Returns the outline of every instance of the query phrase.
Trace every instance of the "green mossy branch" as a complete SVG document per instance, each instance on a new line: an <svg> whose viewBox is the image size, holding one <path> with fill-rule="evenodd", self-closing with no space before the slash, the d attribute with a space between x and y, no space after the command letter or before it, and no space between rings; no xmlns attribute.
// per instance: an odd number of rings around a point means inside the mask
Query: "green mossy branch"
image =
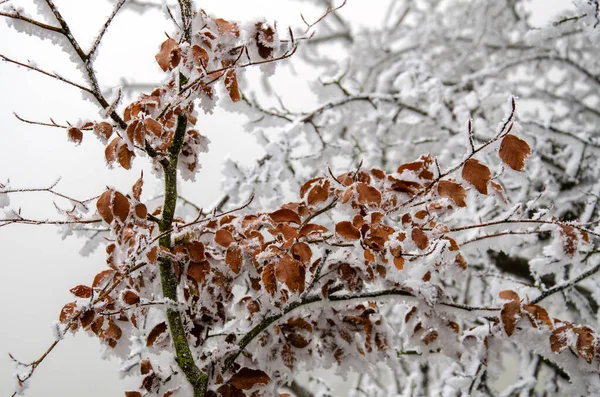
<svg viewBox="0 0 600 397"><path fill-rule="evenodd" d="M181 315L177 308L168 308L166 312L170 332L176 355L175 360L192 386L194 397L203 397L207 394L208 376L196 366L189 346ZM163 165L165 188L162 218L159 224L159 232L163 233L171 229L178 196L177 191L177 166L179 154L183 145L187 124L187 117L182 114L178 116L174 138L169 148L169 161ZM162 291L165 298L177 302L177 280L174 273L171 259L163 257L159 262ZM167 233L159 239L159 246L171 249L171 234Z"/></svg>

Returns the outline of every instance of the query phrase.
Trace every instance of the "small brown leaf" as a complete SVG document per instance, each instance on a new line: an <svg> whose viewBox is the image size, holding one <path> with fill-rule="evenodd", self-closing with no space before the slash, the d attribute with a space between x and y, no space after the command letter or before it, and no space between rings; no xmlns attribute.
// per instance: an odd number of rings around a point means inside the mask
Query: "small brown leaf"
<svg viewBox="0 0 600 397"><path fill-rule="evenodd" d="M500 299L512 301L516 302L520 302L520 298L518 294L515 292L511 290L504 290L499 293L499 295Z"/></svg>
<svg viewBox="0 0 600 397"><path fill-rule="evenodd" d="M412 240L413 240L419 249L423 250L427 248L429 243L429 240L427 234L419 228L415 226L412 230L411 235Z"/></svg>
<svg viewBox="0 0 600 397"><path fill-rule="evenodd" d="M343 221L336 224L335 230L337 234L348 240L359 240L361 237L360 231L352 225L352 223L348 221Z"/></svg>
<svg viewBox="0 0 600 397"><path fill-rule="evenodd" d="M157 137L161 137L162 136L163 128L161 124L157 121L152 118L148 117L146 117L143 122L145 129Z"/></svg>
<svg viewBox="0 0 600 397"><path fill-rule="evenodd" d="M315 224L305 224L300 230L299 232L299 236L308 236L312 234L313 233L319 233L319 234L328 232L327 228L321 225Z"/></svg>
<svg viewBox="0 0 600 397"><path fill-rule="evenodd" d="M141 375L146 375L153 371L153 368L150 361L148 360L142 360L140 363L140 371Z"/></svg>
<svg viewBox="0 0 600 397"><path fill-rule="evenodd" d="M142 203L137 203L134 207L134 211L136 216L140 219L146 219L147 215L148 214L146 205Z"/></svg>
<svg viewBox="0 0 600 397"><path fill-rule="evenodd" d="M590 328L586 327L578 327L573 329L577 336L577 350L580 356L590 364L591 364L594 358L594 353L596 349L596 339L594 333Z"/></svg>
<svg viewBox="0 0 600 397"><path fill-rule="evenodd" d="M301 242L293 245L292 248L292 254L295 259L305 264L309 263L312 256L312 251L308 244Z"/></svg>
<svg viewBox="0 0 600 397"><path fill-rule="evenodd" d="M504 189L503 189L501 184L494 181L491 181L491 185L494 191L502 200L505 204L508 203L508 202L504 193Z"/></svg>
<svg viewBox="0 0 600 397"><path fill-rule="evenodd" d="M163 321L155 326L148 335L146 345L148 347L153 346L166 331L167 330L167 326L165 322Z"/></svg>
<svg viewBox="0 0 600 397"><path fill-rule="evenodd" d="M488 194L488 184L491 179L491 173L488 167L484 164L475 159L471 158L466 161L463 167L462 174L462 178L467 181L477 189L479 193L486 195Z"/></svg>
<svg viewBox="0 0 600 397"><path fill-rule="evenodd" d="M191 262L188 267L187 275L193 278L199 284L203 285L206 279L206 277L210 272L210 265L208 261L204 261L200 262Z"/></svg>
<svg viewBox="0 0 600 397"><path fill-rule="evenodd" d="M123 222L126 220L129 215L130 207L129 201L126 196L119 192L115 190L112 200L112 212L116 218Z"/></svg>
<svg viewBox="0 0 600 397"><path fill-rule="evenodd" d="M91 298L93 291L91 287L83 285L78 285L70 290L70 292L79 298Z"/></svg>
<svg viewBox="0 0 600 397"><path fill-rule="evenodd" d="M308 192L307 198L306 200L309 205L314 205L327 200L329 193L330 182L327 179L322 185L319 183L315 184Z"/></svg>
<svg viewBox="0 0 600 397"><path fill-rule="evenodd" d="M551 350L555 353L559 352L567 348L568 344L568 340L566 332L573 327L569 324L567 324L553 330L553 331L550 337Z"/></svg>
<svg viewBox="0 0 600 397"><path fill-rule="evenodd" d="M239 37L239 30L238 25L234 22L230 22L226 20L219 18L214 20L216 21L215 22L218 30L221 35L231 34L235 36L235 37Z"/></svg>
<svg viewBox="0 0 600 397"><path fill-rule="evenodd" d="M210 60L208 52L203 48L197 45L193 45L192 48L192 55L196 63L196 64L201 65L206 68L207 67Z"/></svg>
<svg viewBox="0 0 600 397"><path fill-rule="evenodd" d="M549 329L553 330L553 322L547 312L543 307L533 304L523 305L523 309L529 313L531 318L536 322L536 329L538 324L545 324Z"/></svg>
<svg viewBox="0 0 600 397"><path fill-rule="evenodd" d="M79 128L72 127L68 128L68 139L78 145L82 142L83 134L83 133Z"/></svg>
<svg viewBox="0 0 600 397"><path fill-rule="evenodd" d="M135 156L133 151L129 150L128 145L124 143L118 148L117 159L118 163L125 169L127 170L131 169L131 162L133 157Z"/></svg>
<svg viewBox="0 0 600 397"><path fill-rule="evenodd" d="M284 282L291 292L301 292L304 290L305 280L305 268L302 263L288 256L283 256L275 265L275 275L279 281Z"/></svg>
<svg viewBox="0 0 600 397"><path fill-rule="evenodd" d="M122 138L116 137L106 146L105 151L105 159L108 165L109 164L113 164L117 157L117 147L119 144Z"/></svg>
<svg viewBox="0 0 600 397"><path fill-rule="evenodd" d="M158 256L158 248L157 246L153 246L146 254L146 255L148 259L151 264L155 264L157 260Z"/></svg>
<svg viewBox="0 0 600 397"><path fill-rule="evenodd" d="M465 198L467 193L465 189L459 184L455 182L442 180L438 184L438 192L442 197L446 197L450 198L460 207L465 207L466 205Z"/></svg>
<svg viewBox="0 0 600 397"><path fill-rule="evenodd" d="M93 128L94 133L99 137L105 142L111 137L113 132L113 128L111 124L106 122L101 122L96 124L95 124Z"/></svg>
<svg viewBox="0 0 600 397"><path fill-rule="evenodd" d="M276 285L275 268L273 264L269 262L264 268L261 276L263 284L268 293L273 296L277 289Z"/></svg>
<svg viewBox="0 0 600 397"><path fill-rule="evenodd" d="M238 389L243 390L247 390L251 389L257 385L264 385L268 384L271 380L269 376L264 372L260 370L252 369L245 367L243 367L235 374L230 378L229 383Z"/></svg>
<svg viewBox="0 0 600 397"><path fill-rule="evenodd" d="M512 335L515 329L519 314L521 313L521 309L520 302L516 301L510 301L503 305L501 312L501 317L504 328L508 336Z"/></svg>
<svg viewBox="0 0 600 397"><path fill-rule="evenodd" d="M76 307L76 303L75 302L71 302L69 303L68 303L62 308L59 316L59 320L62 324L66 322L71 318L75 311Z"/></svg>
<svg viewBox="0 0 600 397"><path fill-rule="evenodd" d="M425 344L426 345L427 345L434 342L438 337L438 332L434 330L432 330L423 337L422 340Z"/></svg>
<svg viewBox="0 0 600 397"><path fill-rule="evenodd" d="M237 244L233 244L228 247L226 252L225 261L229 266L232 271L236 274L240 273L243 261L242 252L240 248Z"/></svg>
<svg viewBox="0 0 600 397"><path fill-rule="evenodd" d="M235 69L230 69L225 73L224 84L225 88L228 92L232 102L238 102L241 98L239 91L237 78Z"/></svg>
<svg viewBox="0 0 600 397"><path fill-rule="evenodd" d="M381 192L374 187L369 185L361 182L356 185L358 196L358 204L375 204L379 205L381 202Z"/></svg>
<svg viewBox="0 0 600 397"><path fill-rule="evenodd" d="M143 171L139 179L135 183L132 188L133 195L135 199L139 201L142 193L143 183Z"/></svg>
<svg viewBox="0 0 600 397"><path fill-rule="evenodd" d="M186 248L190 257L191 260L195 262L201 262L205 260L206 258L205 252L205 248L203 243L199 241L193 241L187 244L186 243Z"/></svg>
<svg viewBox="0 0 600 397"><path fill-rule="evenodd" d="M283 208L269 214L270 217L273 221L278 223L283 222L289 222L294 223L300 225L301 221L300 217L294 210Z"/></svg>
<svg viewBox="0 0 600 397"><path fill-rule="evenodd" d="M142 397L142 394L138 391L125 391L125 397Z"/></svg>
<svg viewBox="0 0 600 397"><path fill-rule="evenodd" d="M171 70L175 67L177 67L181 59L181 50L177 42L173 38L169 38L161 44L160 50L158 54L156 54L155 58L157 62L163 71Z"/></svg>
<svg viewBox="0 0 600 397"><path fill-rule="evenodd" d="M525 159L531 154L531 150L526 141L512 134L508 134L503 138L499 152L499 157L508 165L513 169L520 172L524 167Z"/></svg>
<svg viewBox="0 0 600 397"><path fill-rule="evenodd" d="M106 223L111 224L114 218L111 207L112 196L113 190L107 190L101 195L96 204L97 209L99 214Z"/></svg>
<svg viewBox="0 0 600 397"><path fill-rule="evenodd" d="M114 270L110 269L102 271L96 275L93 281L92 286L94 288L99 288L104 285L105 282L108 281L115 272Z"/></svg>
<svg viewBox="0 0 600 397"><path fill-rule="evenodd" d="M138 294L132 290L125 290L122 295L122 299L126 304L131 305L137 304L140 300L140 298Z"/></svg>
<svg viewBox="0 0 600 397"><path fill-rule="evenodd" d="M400 257L394 257L393 261L395 266L397 270L403 270L403 267L405 262L404 258Z"/></svg>
<svg viewBox="0 0 600 397"><path fill-rule="evenodd" d="M219 229L215 234L214 239L215 243L223 247L227 247L231 244L235 242L235 240L231 233L228 230L224 229Z"/></svg>

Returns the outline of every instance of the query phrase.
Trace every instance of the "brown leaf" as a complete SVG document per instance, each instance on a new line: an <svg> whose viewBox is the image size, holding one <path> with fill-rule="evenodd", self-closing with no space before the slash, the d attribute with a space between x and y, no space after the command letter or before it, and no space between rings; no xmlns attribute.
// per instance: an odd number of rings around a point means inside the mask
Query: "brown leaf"
<svg viewBox="0 0 600 397"><path fill-rule="evenodd" d="M134 207L134 211L136 216L140 219L146 219L148 213L146 205L142 203L137 203Z"/></svg>
<svg viewBox="0 0 600 397"><path fill-rule="evenodd" d="M428 237L427 234L417 227L412 228L411 236L412 240L413 240L419 249L423 250L427 248L429 243Z"/></svg>
<svg viewBox="0 0 600 397"><path fill-rule="evenodd" d="M594 353L596 349L596 340L594 332L590 328L586 327L578 327L573 329L578 336L577 341L577 349L579 356L586 360L590 365L594 358Z"/></svg>
<svg viewBox="0 0 600 397"><path fill-rule="evenodd" d="M221 35L231 34L235 36L235 37L239 37L239 29L236 23L234 22L230 22L226 20L219 18L214 20L216 21L215 22L218 30Z"/></svg>
<svg viewBox="0 0 600 397"><path fill-rule="evenodd" d="M438 192L442 197L446 197L450 198L460 207L465 207L466 205L465 198L467 193L465 189L459 184L455 182L442 180L438 184Z"/></svg>
<svg viewBox="0 0 600 397"><path fill-rule="evenodd" d="M105 282L109 280L115 272L114 270L110 269L102 271L96 275L93 281L92 286L94 288L99 288L105 284Z"/></svg>
<svg viewBox="0 0 600 397"><path fill-rule="evenodd" d="M264 372L260 370L252 369L245 367L243 367L235 374L230 378L229 383L238 389L243 390L247 390L251 389L257 385L264 385L268 384L271 380L269 376Z"/></svg>
<svg viewBox="0 0 600 397"><path fill-rule="evenodd" d="M141 375L146 375L153 371L153 368L150 361L146 359L147 360L142 360L140 363L140 371Z"/></svg>
<svg viewBox="0 0 600 397"><path fill-rule="evenodd" d="M69 140L79 145L82 141L83 136L83 132L78 128L74 127L70 127L69 129L68 127L68 136Z"/></svg>
<svg viewBox="0 0 600 397"><path fill-rule="evenodd" d="M204 66L205 68L207 67L210 60L208 52L203 48L197 45L193 45L192 48L192 55L196 63L196 64Z"/></svg>
<svg viewBox="0 0 600 397"><path fill-rule="evenodd" d="M512 134L508 134L503 138L499 152L499 157L508 165L513 169L517 171L521 171L524 168L525 160L530 154L531 150L526 141Z"/></svg>
<svg viewBox="0 0 600 397"><path fill-rule="evenodd" d="M432 330L422 338L422 341L427 345L434 342L438 337L438 332L434 330Z"/></svg>
<svg viewBox="0 0 600 397"><path fill-rule="evenodd" d="M329 195L330 182L327 179L322 186L320 183L316 184L308 191L307 202L310 205L314 205L321 202L326 201Z"/></svg>
<svg viewBox="0 0 600 397"><path fill-rule="evenodd" d="M504 191L501 184L498 183L494 181L491 181L491 185L495 192L502 200L505 204L508 203L508 202L504 193Z"/></svg>
<svg viewBox="0 0 600 397"><path fill-rule="evenodd" d="M508 336L511 336L515 330L518 317L521 312L521 307L519 301L510 301L503 305L501 312L501 317L504 328Z"/></svg>
<svg viewBox="0 0 600 397"><path fill-rule="evenodd" d="M110 224L114 219L111 207L112 196L113 190L107 190L101 195L96 204L97 209L99 214L106 223Z"/></svg>
<svg viewBox="0 0 600 397"><path fill-rule="evenodd" d="M214 239L215 243L223 247L227 247L231 244L235 242L235 240L231 233L228 230L224 229L219 229L215 234Z"/></svg>
<svg viewBox="0 0 600 397"><path fill-rule="evenodd" d="M306 224L300 229L299 233L299 236L308 236L313 233L325 233L329 230L327 228L321 225L315 224Z"/></svg>
<svg viewBox="0 0 600 397"><path fill-rule="evenodd" d="M148 259L151 264L155 264L157 260L158 256L158 248L157 246L153 246L146 254L146 255Z"/></svg>
<svg viewBox="0 0 600 397"><path fill-rule="evenodd" d="M285 283L291 292L301 292L304 290L305 280L305 268L302 263L288 256L283 256L275 265L275 275L279 281Z"/></svg>
<svg viewBox="0 0 600 397"><path fill-rule="evenodd" d="M467 181L477 189L479 193L486 195L488 194L488 184L491 179L491 173L489 168L484 164L475 159L471 158L466 161L463 167L462 174L462 178Z"/></svg>
<svg viewBox="0 0 600 397"><path fill-rule="evenodd" d="M143 122L145 129L157 137L161 137L162 136L163 128L161 124L157 121L152 118L148 117L146 117Z"/></svg>
<svg viewBox="0 0 600 397"><path fill-rule="evenodd" d="M191 277L198 283L202 285L205 281L206 277L210 272L210 265L208 261L204 261L200 262L191 262L188 267L187 275Z"/></svg>
<svg viewBox="0 0 600 397"><path fill-rule="evenodd" d="M79 298L91 298L93 291L91 287L83 285L78 285L70 290L70 292Z"/></svg>
<svg viewBox="0 0 600 397"><path fill-rule="evenodd" d="M268 293L273 296L277 289L276 285L275 269L273 264L269 262L264 268L261 276L263 284Z"/></svg>
<svg viewBox="0 0 600 397"><path fill-rule="evenodd" d="M132 189L133 195L135 199L139 201L142 193L143 181L143 171L140 177L133 186Z"/></svg>
<svg viewBox="0 0 600 397"><path fill-rule="evenodd" d="M405 262L404 258L400 257L394 257L393 261L395 266L397 270L403 270L403 267Z"/></svg>
<svg viewBox="0 0 600 397"><path fill-rule="evenodd" d="M301 335L297 333L291 333L286 336L287 341L293 346L297 348L302 349L309 345L310 341L309 341Z"/></svg>
<svg viewBox="0 0 600 397"><path fill-rule="evenodd" d="M186 248L190 257L191 260L195 262L201 262L205 260L206 258L205 252L205 248L203 243L199 241L193 241L187 244L186 243Z"/></svg>
<svg viewBox="0 0 600 397"><path fill-rule="evenodd" d="M138 391L125 391L125 397L142 397L141 393Z"/></svg>
<svg viewBox="0 0 600 397"><path fill-rule="evenodd" d="M225 261L231 269L235 274L239 274L241 270L243 260L242 256L242 252L240 248L237 244L233 244L228 247L226 252Z"/></svg>
<svg viewBox="0 0 600 397"><path fill-rule="evenodd" d="M375 204L379 205L381 202L381 192L374 187L362 182L356 185L358 196L358 204Z"/></svg>
<svg viewBox="0 0 600 397"><path fill-rule="evenodd" d="M113 164L117 157L117 147L119 144L122 138L116 137L106 146L105 151L105 159L108 165L109 164Z"/></svg>
<svg viewBox="0 0 600 397"><path fill-rule="evenodd" d="M515 292L511 290L504 290L499 293L499 295L500 299L512 301L516 302L520 302L520 298L518 294Z"/></svg>
<svg viewBox="0 0 600 397"><path fill-rule="evenodd" d="M295 211L288 209L283 208L269 214L270 217L273 221L278 223L283 222L288 222L295 223L299 225L301 224L301 220L299 215Z"/></svg>
<svg viewBox="0 0 600 397"><path fill-rule="evenodd" d="M122 222L126 220L129 214L130 208L129 201L126 196L119 192L115 190L112 200L112 212L116 218Z"/></svg>
<svg viewBox="0 0 600 397"><path fill-rule="evenodd" d="M259 22L255 25L257 30L256 37L255 37L259 55L264 59L270 58L273 52L273 47L269 44L273 43L275 34L273 27L261 22Z"/></svg>
<svg viewBox="0 0 600 397"><path fill-rule="evenodd" d="M163 321L155 326L150 332L147 338L146 346L149 347L154 345L162 334L166 332L167 328L167 324Z"/></svg>
<svg viewBox="0 0 600 397"><path fill-rule="evenodd" d="M76 303L75 302L71 302L69 303L68 303L62 308L59 316L59 320L62 324L66 322L71 318L75 311L76 307Z"/></svg>
<svg viewBox="0 0 600 397"><path fill-rule="evenodd" d="M343 237L348 240L359 240L361 237L360 231L352 225L352 223L348 221L343 221L336 224L335 230L337 234Z"/></svg>
<svg viewBox="0 0 600 397"><path fill-rule="evenodd" d="M161 44L160 50L158 54L156 54L155 58L157 62L163 71L171 70L178 65L181 59L181 50L177 42L173 38L169 38Z"/></svg>
<svg viewBox="0 0 600 397"><path fill-rule="evenodd" d="M295 259L305 264L309 263L309 262L312 257L312 251L308 244L302 242L292 245L292 254Z"/></svg>
<svg viewBox="0 0 600 397"><path fill-rule="evenodd" d="M122 295L122 299L126 304L131 305L137 304L140 300L139 296L135 291L131 290L125 290Z"/></svg>
<svg viewBox="0 0 600 397"><path fill-rule="evenodd" d="M111 124L106 122L101 122L96 124L95 124L93 128L94 133L99 137L105 142L111 137L113 132L113 128Z"/></svg>
<svg viewBox="0 0 600 397"><path fill-rule="evenodd" d="M560 225L560 233L562 240L563 249L564 253L571 257L577 252L579 236L578 237L577 231L574 227L567 225Z"/></svg>
<svg viewBox="0 0 600 397"><path fill-rule="evenodd" d="M555 329L554 329L550 337L551 350L555 353L559 352L567 348L568 344L568 340L566 332L573 327L569 324L568 324Z"/></svg>
<svg viewBox="0 0 600 397"><path fill-rule="evenodd" d="M120 327L113 321L109 320L108 324L109 324L108 328L104 331L104 337L107 339L119 340L122 335L122 331Z"/></svg>
<svg viewBox="0 0 600 397"><path fill-rule="evenodd" d="M523 305L523 309L528 312L530 316L536 323L535 327L537 328L537 324L545 324L549 329L553 330L553 322L546 310L542 307L534 304Z"/></svg>
<svg viewBox="0 0 600 397"><path fill-rule="evenodd" d="M224 84L225 88L228 92L232 102L238 102L241 98L239 91L237 78L235 69L230 69L225 73Z"/></svg>
<svg viewBox="0 0 600 397"><path fill-rule="evenodd" d="M133 157L135 156L133 151L129 150L128 145L124 143L118 148L117 159L118 163L125 169L127 170L131 169L131 162Z"/></svg>

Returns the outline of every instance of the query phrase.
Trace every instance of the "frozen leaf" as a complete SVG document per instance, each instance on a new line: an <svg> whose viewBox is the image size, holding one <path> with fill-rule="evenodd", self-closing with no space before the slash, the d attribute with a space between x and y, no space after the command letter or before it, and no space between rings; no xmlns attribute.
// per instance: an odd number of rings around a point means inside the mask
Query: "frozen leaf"
<svg viewBox="0 0 600 397"><path fill-rule="evenodd" d="M204 284L206 277L210 272L210 265L208 261L204 261L200 262L191 262L188 267L187 274L191 277L198 283L202 285Z"/></svg>
<svg viewBox="0 0 600 397"><path fill-rule="evenodd" d="M455 182L442 180L438 184L438 192L442 197L446 197L450 198L460 207L465 207L466 205L465 199L467 191L459 184Z"/></svg>
<svg viewBox="0 0 600 397"><path fill-rule="evenodd" d="M143 171L140 177L133 186L132 188L133 196L135 199L139 201L141 197L143 184Z"/></svg>
<svg viewBox="0 0 600 397"><path fill-rule="evenodd" d="M70 127L69 129L68 127L68 136L69 140L79 145L82 141L83 136L83 132L78 128L74 127Z"/></svg>
<svg viewBox="0 0 600 397"><path fill-rule="evenodd" d="M122 299L125 303L129 305L133 305L139 302L140 301L140 297L139 296L135 291L131 290L125 290L122 295Z"/></svg>
<svg viewBox="0 0 600 397"><path fill-rule="evenodd" d="M208 65L210 59L209 56L208 52L203 48L197 45L193 45L192 48L192 55L197 65L201 65L205 67L205 69Z"/></svg>
<svg viewBox="0 0 600 397"><path fill-rule="evenodd" d="M403 270L404 265L405 261L404 258L400 257L394 257L393 261L395 266L397 270Z"/></svg>
<svg viewBox="0 0 600 397"><path fill-rule="evenodd" d="M553 322L547 312L543 307L533 304L523 305L523 309L528 313L530 318L535 322L531 324L533 324L536 329L538 324L545 324L549 329L553 329Z"/></svg>
<svg viewBox="0 0 600 397"><path fill-rule="evenodd" d="M511 290L504 290L499 293L500 300L501 299L511 301L518 302L521 300L520 299L519 295L515 292Z"/></svg>
<svg viewBox="0 0 600 397"><path fill-rule="evenodd" d="M256 42L258 50L259 55L264 59L270 58L273 52L273 48L271 44L274 40L275 32L274 28L266 24L260 22L256 24L257 33L256 34Z"/></svg>
<svg viewBox="0 0 600 397"><path fill-rule="evenodd" d="M126 196L119 192L115 190L113 197L111 205L112 212L114 216L122 222L126 220L129 214L130 209L130 205L129 201Z"/></svg>
<svg viewBox="0 0 600 397"><path fill-rule="evenodd" d="M571 226L567 225L560 225L560 234L562 239L563 245L562 243L564 253L572 257L577 252L578 244L579 237L575 228Z"/></svg>
<svg viewBox="0 0 600 397"><path fill-rule="evenodd" d="M203 243L199 241L193 241L190 243L186 244L186 248L190 257L191 260L195 262L201 262L205 260L206 258L205 252L205 248Z"/></svg>
<svg viewBox="0 0 600 397"><path fill-rule="evenodd" d="M491 179L491 173L489 168L484 164L475 159L471 158L465 162L462 172L462 178L467 181L477 189L479 193L486 195L488 194L488 184Z"/></svg>
<svg viewBox="0 0 600 397"><path fill-rule="evenodd" d="M112 276L115 272L114 270L109 269L107 270L102 271L96 275L93 281L92 286L94 288L101 288Z"/></svg>
<svg viewBox="0 0 600 397"><path fill-rule="evenodd" d="M153 368L150 361L148 360L142 360L140 363L140 371L141 375L146 375L153 371Z"/></svg>
<svg viewBox="0 0 600 397"><path fill-rule="evenodd" d="M427 234L417 227L412 228L411 236L412 240L413 240L418 248L422 250L426 249L428 247L429 241Z"/></svg>
<svg viewBox="0 0 600 397"><path fill-rule="evenodd" d="M138 391L126 391L125 393L125 397L142 397L142 394Z"/></svg>
<svg viewBox="0 0 600 397"><path fill-rule="evenodd" d="M140 219L146 219L147 215L147 208L145 204L141 203L137 203L134 207L134 211L136 216Z"/></svg>
<svg viewBox="0 0 600 397"><path fill-rule="evenodd" d="M238 389L243 390L247 390L251 389L257 385L264 385L268 384L271 380L269 376L264 372L260 370L252 369L244 367L231 377L229 381L232 385Z"/></svg>
<svg viewBox="0 0 600 397"><path fill-rule="evenodd" d="M302 263L288 256L283 256L275 265L275 274L278 280L284 283L289 288L291 292L301 292L304 290L305 278L305 268Z"/></svg>
<svg viewBox="0 0 600 397"><path fill-rule="evenodd" d="M146 130L152 134L157 137L161 137L163 129L162 125L157 121L152 118L148 117L146 117L143 122L143 124Z"/></svg>
<svg viewBox="0 0 600 397"><path fill-rule="evenodd" d="M277 290L276 285L275 269L273 264L269 262L264 268L261 276L263 284L268 293L273 296Z"/></svg>
<svg viewBox="0 0 600 397"><path fill-rule="evenodd" d="M422 341L427 345L434 342L438 337L438 332L434 330L432 330L423 337Z"/></svg>
<svg viewBox="0 0 600 397"><path fill-rule="evenodd" d="M166 331L167 330L167 326L165 322L163 321L155 326L150 332L147 338L146 345L148 347L152 346L157 343L161 337Z"/></svg>
<svg viewBox="0 0 600 397"><path fill-rule="evenodd" d="M117 156L117 148L122 138L116 137L106 146L105 151L105 159L107 163L107 164L111 164L116 160Z"/></svg>
<svg viewBox="0 0 600 397"><path fill-rule="evenodd" d="M173 38L169 38L161 44L160 50L158 54L156 54L155 58L157 62L163 71L171 70L178 65L181 59L181 50L177 42Z"/></svg>
<svg viewBox="0 0 600 397"><path fill-rule="evenodd" d="M375 204L379 205L381 202L381 193L376 188L365 183L360 182L356 186L358 197L358 204Z"/></svg>
<svg viewBox="0 0 600 397"><path fill-rule="evenodd" d="M93 130L96 135L104 142L105 142L111 137L113 132L113 128L111 124L106 122L101 122L96 124L95 123Z"/></svg>
<svg viewBox="0 0 600 397"><path fill-rule="evenodd" d="M508 202L504 193L504 188L503 190L502 185L494 181L491 181L491 185L494 191L502 200L505 204Z"/></svg>
<svg viewBox="0 0 600 397"><path fill-rule="evenodd" d="M315 224L307 224L303 226L302 226L299 231L299 236L308 236L314 233L316 233L320 234L328 232L327 228L321 225Z"/></svg>
<svg viewBox="0 0 600 397"><path fill-rule="evenodd" d="M134 152L130 150L129 149L127 145L128 144L123 144L118 148L117 159L118 163L125 169L127 170L131 169L131 163L132 159L134 156Z"/></svg>
<svg viewBox="0 0 600 397"><path fill-rule="evenodd" d="M68 303L62 308L59 316L59 320L62 324L66 322L71 318L75 311L76 307L76 303L75 302L71 302L69 303Z"/></svg>
<svg viewBox="0 0 600 397"><path fill-rule="evenodd" d="M569 324L554 329L550 337L551 350L556 353L566 349L568 345L568 341L567 337L566 332L573 327Z"/></svg>
<svg viewBox="0 0 600 397"><path fill-rule="evenodd" d="M74 295L79 298L91 298L93 291L91 287L83 285L78 285L70 290L70 292Z"/></svg>
<svg viewBox="0 0 600 397"><path fill-rule="evenodd" d="M288 209L283 208L269 214L270 218L275 222L289 222L294 223L300 225L301 221L300 217L295 211Z"/></svg>
<svg viewBox="0 0 600 397"><path fill-rule="evenodd" d="M239 91L237 78L235 69L230 69L225 73L224 84L225 88L228 92L232 102L238 102L241 98Z"/></svg>
<svg viewBox="0 0 600 397"><path fill-rule="evenodd" d="M330 182L326 180L323 185L319 183L312 187L308 192L307 198L306 200L309 205L314 205L326 201L329 195L329 190Z"/></svg>
<svg viewBox="0 0 600 397"><path fill-rule="evenodd" d="M508 134L503 139L499 151L499 155L502 160L513 169L520 172L524 167L525 159L530 155L531 151L529 146L526 141L512 134Z"/></svg>
<svg viewBox="0 0 600 397"><path fill-rule="evenodd" d="M214 242L223 247L227 247L231 244L235 242L235 240L231 233L228 230L224 229L220 229L215 233Z"/></svg>
<svg viewBox="0 0 600 397"><path fill-rule="evenodd" d="M107 190L101 195L96 204L97 209L99 214L106 223L111 224L114 218L111 207L112 195L112 190Z"/></svg>
<svg viewBox="0 0 600 397"><path fill-rule="evenodd" d="M335 230L337 234L348 240L359 240L361 237L360 231L352 225L352 223L348 221L343 221L336 224Z"/></svg>
<svg viewBox="0 0 600 397"><path fill-rule="evenodd" d="M239 274L241 270L242 264L242 252L240 248L237 244L233 244L228 247L226 252L225 261L230 268L235 274Z"/></svg>
<svg viewBox="0 0 600 397"><path fill-rule="evenodd" d="M146 258L147 257L149 262L152 264L156 263L158 256L158 248L157 246L153 246L146 254Z"/></svg>
<svg viewBox="0 0 600 397"><path fill-rule="evenodd" d="M303 263L307 264L310 260L312 257L312 253L311 249L308 244L301 242L302 243L297 243L292 246L292 252L294 259L296 259Z"/></svg>
<svg viewBox="0 0 600 397"><path fill-rule="evenodd" d="M511 336L514 332L518 318L521 312L521 307L519 301L510 301L503 305L501 312L501 317L503 325L507 335Z"/></svg>
<svg viewBox="0 0 600 397"><path fill-rule="evenodd" d="M230 22L226 20L219 18L214 20L216 24L218 30L221 35L223 35L230 34L236 36L234 37L239 37L239 29L236 23L234 22Z"/></svg>
<svg viewBox="0 0 600 397"><path fill-rule="evenodd" d="M577 336L577 350L580 356L590 364L591 364L594 358L594 353L596 349L596 340L594 332L590 328L586 327L578 327L573 329Z"/></svg>

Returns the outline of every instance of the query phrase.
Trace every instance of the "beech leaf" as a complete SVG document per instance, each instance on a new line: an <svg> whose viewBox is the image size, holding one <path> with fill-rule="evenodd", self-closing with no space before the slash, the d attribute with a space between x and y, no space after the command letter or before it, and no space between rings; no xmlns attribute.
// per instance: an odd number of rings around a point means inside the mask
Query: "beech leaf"
<svg viewBox="0 0 600 397"><path fill-rule="evenodd" d="M268 384L271 380L269 376L264 372L260 370L252 369L245 367L243 367L235 374L230 378L229 383L238 389L243 390L247 390L251 389L257 385L264 385Z"/></svg>
<svg viewBox="0 0 600 397"><path fill-rule="evenodd" d="M526 141L512 134L508 134L503 138L499 152L499 156L502 160L505 163L515 170L520 171L524 168L525 160L530 154L531 150Z"/></svg>
<svg viewBox="0 0 600 397"><path fill-rule="evenodd" d="M491 179L491 173L489 168L484 164L475 159L471 158L466 161L463 167L462 174L462 178L468 182L472 185L477 189L479 193L486 195L488 194L488 184Z"/></svg>
<svg viewBox="0 0 600 397"><path fill-rule="evenodd" d="M146 345L148 347L153 346L166 331L167 330L167 326L165 322L163 321L155 326L150 332L147 338Z"/></svg>
<svg viewBox="0 0 600 397"><path fill-rule="evenodd" d="M455 182L442 180L438 184L438 192L442 197L446 197L450 198L455 202L457 206L462 207L466 206L465 198L467 193L465 189L459 184Z"/></svg>
<svg viewBox="0 0 600 397"><path fill-rule="evenodd" d="M337 234L348 240L359 240L361 237L360 231L355 227L353 226L351 222L347 221L343 221L336 224L335 230Z"/></svg>

